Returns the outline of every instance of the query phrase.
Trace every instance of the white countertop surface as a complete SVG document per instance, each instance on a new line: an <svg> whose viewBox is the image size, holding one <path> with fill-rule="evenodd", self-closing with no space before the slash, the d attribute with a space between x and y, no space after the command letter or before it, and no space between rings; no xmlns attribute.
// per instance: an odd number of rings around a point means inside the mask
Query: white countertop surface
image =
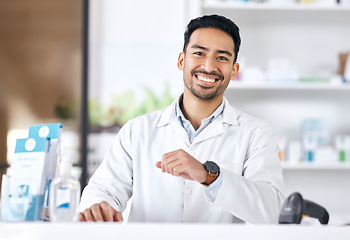
<svg viewBox="0 0 350 240"><path fill-rule="evenodd" d="M312 226L290 225L254 225L220 224L184 224L140 223L136 224L132 223L61 223L39 222L17 223L10 223L0 222L0 239L12 240L13 239L38 240L43 239L48 240L67 240L72 239L76 240L87 239L96 239L100 240L118 239L139 240L150 239L155 240L159 239L164 240L174 240L189 239L193 240L202 239L231 239L258 240L256 239L276 240L327 239L347 240L350 239L350 226Z"/></svg>

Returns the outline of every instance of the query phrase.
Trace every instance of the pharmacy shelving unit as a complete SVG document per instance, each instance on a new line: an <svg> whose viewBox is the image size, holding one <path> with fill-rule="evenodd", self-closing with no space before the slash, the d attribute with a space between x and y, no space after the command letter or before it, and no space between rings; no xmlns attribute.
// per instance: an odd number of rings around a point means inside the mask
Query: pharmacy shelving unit
<svg viewBox="0 0 350 240"><path fill-rule="evenodd" d="M327 163L317 164L310 162L294 163L282 162L282 166L284 171L292 171L297 170L304 171L302 170L309 171L316 171L320 170L333 171L350 171L350 164L348 163L340 163L342 162L336 163Z"/></svg>
<svg viewBox="0 0 350 240"><path fill-rule="evenodd" d="M317 79L334 76L338 70L338 53L350 50L350 6L331 4L310 4L288 3L281 4L265 3L239 3L231 1L206 1L196 0L190 6L192 15L215 14L222 14L232 19L241 28L242 43L238 61L241 65L241 71L249 67L258 67L266 70L269 60L279 58L286 58L291 59L297 63L299 74L302 78ZM307 118L325 118L328 124L330 144L333 144L334 138L337 134L350 134L350 84L311 83L296 84L274 83L254 83L254 79L232 82L225 94L230 103L242 110L265 120L273 127L277 134L286 136L288 140L300 140L300 123ZM326 207L331 215L331 221L347 220L350 215L350 165L337 163L327 164L289 164L287 159L282 165L285 177L286 195L296 191L301 192L305 198L313 200Z"/></svg>
<svg viewBox="0 0 350 240"><path fill-rule="evenodd" d="M285 2L282 1L278 2L268 2L270 1L260 3L256 2L239 2L219 0L209 0L202 2L202 6L204 10L208 9L210 11L213 9L221 9L228 10L226 9L241 10L276 10L281 11L279 10L286 11L284 10L293 11L320 11L318 10L325 11L350 11L350 5L344 5L336 3L336 1L327 3L298 3L297 1Z"/></svg>

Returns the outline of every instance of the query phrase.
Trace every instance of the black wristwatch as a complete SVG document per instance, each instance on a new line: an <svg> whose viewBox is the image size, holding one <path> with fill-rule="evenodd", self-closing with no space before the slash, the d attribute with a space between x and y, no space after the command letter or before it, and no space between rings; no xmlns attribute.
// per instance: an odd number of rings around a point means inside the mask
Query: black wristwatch
<svg viewBox="0 0 350 240"><path fill-rule="evenodd" d="M207 179L201 185L208 186L216 180L220 173L220 169L218 165L214 162L210 161L208 161L203 164L203 165L206 170L208 172Z"/></svg>

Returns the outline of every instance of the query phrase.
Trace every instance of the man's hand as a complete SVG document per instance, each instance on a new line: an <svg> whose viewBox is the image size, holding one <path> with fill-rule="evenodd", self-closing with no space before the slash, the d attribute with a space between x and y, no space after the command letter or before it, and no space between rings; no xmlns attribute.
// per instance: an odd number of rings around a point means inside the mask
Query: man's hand
<svg viewBox="0 0 350 240"><path fill-rule="evenodd" d="M122 222L123 220L122 214L110 206L107 202L103 201L103 202L96 204L92 205L91 207L86 209L84 212L80 212L79 215L79 221L99 221L118 222Z"/></svg>
<svg viewBox="0 0 350 240"><path fill-rule="evenodd" d="M202 163L197 160L185 151L181 149L175 151L164 154L161 161L157 162L156 165L157 167L163 169L161 170L175 176L180 176L186 179L196 181L200 183L204 182L206 179L208 174L204 167Z"/></svg>

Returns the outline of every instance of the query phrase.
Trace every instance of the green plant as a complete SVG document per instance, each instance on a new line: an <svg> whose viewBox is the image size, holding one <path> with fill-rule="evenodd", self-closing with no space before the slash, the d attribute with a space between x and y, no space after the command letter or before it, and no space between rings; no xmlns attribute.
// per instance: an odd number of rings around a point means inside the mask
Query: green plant
<svg viewBox="0 0 350 240"><path fill-rule="evenodd" d="M116 125L123 125L129 120L138 116L163 108L171 104L171 102L176 98L171 95L170 88L169 84L166 84L165 90L159 98L150 88L144 86L140 86L146 94L145 99L141 103L137 103L134 92L130 91L124 93L120 95L113 95L111 98L111 102L109 106L101 106L101 105L96 98L89 100L89 122L91 126L102 126L106 127Z"/></svg>

